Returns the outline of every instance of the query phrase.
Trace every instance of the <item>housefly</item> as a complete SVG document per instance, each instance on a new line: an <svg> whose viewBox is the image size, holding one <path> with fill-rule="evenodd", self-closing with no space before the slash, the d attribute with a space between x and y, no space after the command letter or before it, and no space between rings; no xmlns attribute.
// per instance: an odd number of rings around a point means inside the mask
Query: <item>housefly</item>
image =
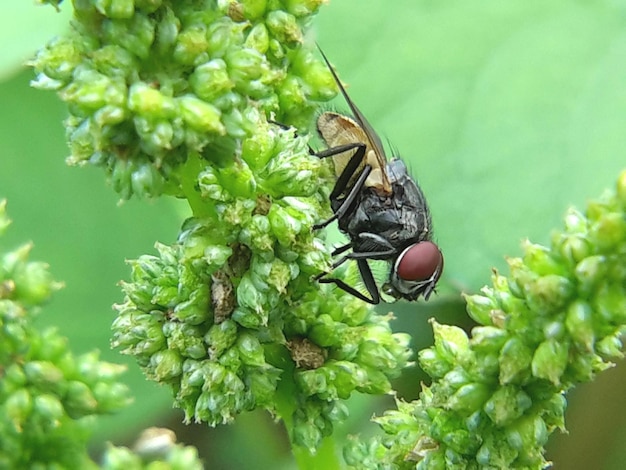
<svg viewBox="0 0 626 470"><path fill-rule="evenodd" d="M350 238L350 242L334 250L333 257L342 255L332 266L333 270L349 260L355 260L368 296L329 273L320 273L315 279L322 283L332 283L363 301L377 305L381 299L381 294L368 260L381 260L389 262L390 268L387 281L382 285L382 292L396 299L416 300L422 295L426 301L433 291L443 269L443 256L439 248L432 240L431 216L424 196L420 188L411 177L403 161L397 157L387 160L380 138L357 107L351 100L326 56L320 51L352 113L352 118L335 112L323 112L317 120L317 130L328 148L315 154L321 158L332 157L337 179L330 196L331 207L334 213L331 218L313 227L319 229L337 220L339 229Z"/></svg>

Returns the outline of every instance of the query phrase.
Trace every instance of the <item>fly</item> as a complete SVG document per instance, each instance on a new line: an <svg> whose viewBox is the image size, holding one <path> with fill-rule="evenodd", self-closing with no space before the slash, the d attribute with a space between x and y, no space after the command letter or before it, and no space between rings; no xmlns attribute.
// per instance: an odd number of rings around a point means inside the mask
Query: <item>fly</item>
<svg viewBox="0 0 626 470"><path fill-rule="evenodd" d="M390 269L387 281L382 287L382 292L395 298L415 301L422 295L426 301L434 290L443 270L443 256L439 248L433 241L431 217L424 195L419 187L409 174L404 162L398 157L387 160L380 138L348 95L333 68L324 54L320 51L352 113L352 118L332 111L322 113L317 120L317 129L328 148L316 154L320 158L332 157L337 179L329 198L334 215L322 223L315 225L315 229L323 228L337 219L339 229L348 236L350 242L334 250L333 257L344 254L332 264L333 270L349 260L356 260L361 277L369 297L340 279L331 277L331 273L320 273L315 279L322 283L332 283L359 299L372 304L378 304L382 298L368 260L383 260L389 262Z"/></svg>

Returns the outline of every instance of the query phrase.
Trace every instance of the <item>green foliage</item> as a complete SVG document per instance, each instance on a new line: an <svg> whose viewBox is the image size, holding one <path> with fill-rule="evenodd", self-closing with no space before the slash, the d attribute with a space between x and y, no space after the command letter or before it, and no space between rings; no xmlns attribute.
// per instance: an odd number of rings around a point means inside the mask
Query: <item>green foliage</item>
<svg viewBox="0 0 626 470"><path fill-rule="evenodd" d="M258 115L250 113L249 99L254 100L254 108L265 115L273 114L279 122L307 128L314 109L311 99L328 99L334 95L334 84L327 70L315 61L309 49L298 47L302 40L302 30L318 7L320 2L292 2L286 10L277 2L233 2L229 1L175 2L119 0L109 1L74 1L75 16L71 33L51 41L31 63L39 76L32 86L57 91L70 110L66 125L72 164L90 163L104 168L117 192L125 199L134 195L154 197L163 193L183 197L188 154L198 153L205 159L221 165L238 140L250 135L258 123Z"/></svg>
<svg viewBox="0 0 626 470"><path fill-rule="evenodd" d="M4 252L0 258L0 368L2 375L0 387L0 468L91 468L92 464L86 451L86 442L93 429L95 416L116 411L126 406L129 401L128 389L117 380L125 367L100 361L96 352L75 356L69 349L67 341L52 328L40 330L34 326L33 321L38 311L61 285L53 280L44 263L28 260L31 245L24 245L15 250ZM0 236L9 224L4 201L0 203Z"/></svg>

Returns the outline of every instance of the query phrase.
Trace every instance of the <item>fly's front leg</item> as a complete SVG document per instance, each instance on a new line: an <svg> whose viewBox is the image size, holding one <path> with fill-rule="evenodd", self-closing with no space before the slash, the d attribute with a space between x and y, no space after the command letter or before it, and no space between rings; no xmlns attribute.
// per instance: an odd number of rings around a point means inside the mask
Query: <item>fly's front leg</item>
<svg viewBox="0 0 626 470"><path fill-rule="evenodd" d="M374 305L379 304L381 299L379 291L369 265L365 259L358 259L357 261L360 273L366 288L371 297L368 297L343 281L343 280L336 278L324 277L328 274L324 273L319 277L318 282L323 283L331 283L353 296L358 298L363 301Z"/></svg>

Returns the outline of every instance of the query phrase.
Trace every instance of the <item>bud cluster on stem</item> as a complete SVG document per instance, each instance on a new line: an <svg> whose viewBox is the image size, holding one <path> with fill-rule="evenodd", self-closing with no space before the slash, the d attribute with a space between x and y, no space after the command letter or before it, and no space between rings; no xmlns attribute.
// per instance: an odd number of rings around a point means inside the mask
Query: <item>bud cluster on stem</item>
<svg viewBox="0 0 626 470"><path fill-rule="evenodd" d="M564 430L565 393L577 384L591 380L595 374L612 366L614 361L623 357L622 340L626 324L626 174L625 170L618 178L616 189L589 203L585 215L572 208L566 215L564 230L552 233L550 247L525 242L523 258L509 258L510 274L507 278L495 272L492 287L484 287L480 294L466 296L468 314L479 324L469 337L461 328L434 323L435 345L419 353L419 364L432 378L432 384L423 387L419 400L410 403L398 402L398 408L375 419L386 433L369 442L355 441L345 451L347 461L356 468L416 468L420 469L515 468L541 469L545 467L544 446L550 434L556 429Z"/></svg>
<svg viewBox="0 0 626 470"><path fill-rule="evenodd" d="M334 179L327 163L310 154L307 132L318 103L334 97L337 87L327 66L316 57L311 43L304 40L307 26L324 0L185 0L74 0L75 15L71 34L51 42L32 62L38 74L35 87L56 90L69 107L70 115L66 123L71 152L70 163L89 163L104 167L120 197L171 195L188 201L192 214L183 224L177 241L171 245L157 244L157 253L131 261L131 281L123 284L125 299L117 308L112 345L135 357L149 378L171 387L176 405L184 410L186 419L214 425L231 421L240 412L263 407L286 419L293 442L313 451L347 413L344 401L355 391L378 394L390 391L389 380L408 364L408 336L390 332L390 316L379 316L357 300L327 285L322 290L312 277L330 268L331 258L322 235L311 228L330 213L328 197Z"/></svg>

